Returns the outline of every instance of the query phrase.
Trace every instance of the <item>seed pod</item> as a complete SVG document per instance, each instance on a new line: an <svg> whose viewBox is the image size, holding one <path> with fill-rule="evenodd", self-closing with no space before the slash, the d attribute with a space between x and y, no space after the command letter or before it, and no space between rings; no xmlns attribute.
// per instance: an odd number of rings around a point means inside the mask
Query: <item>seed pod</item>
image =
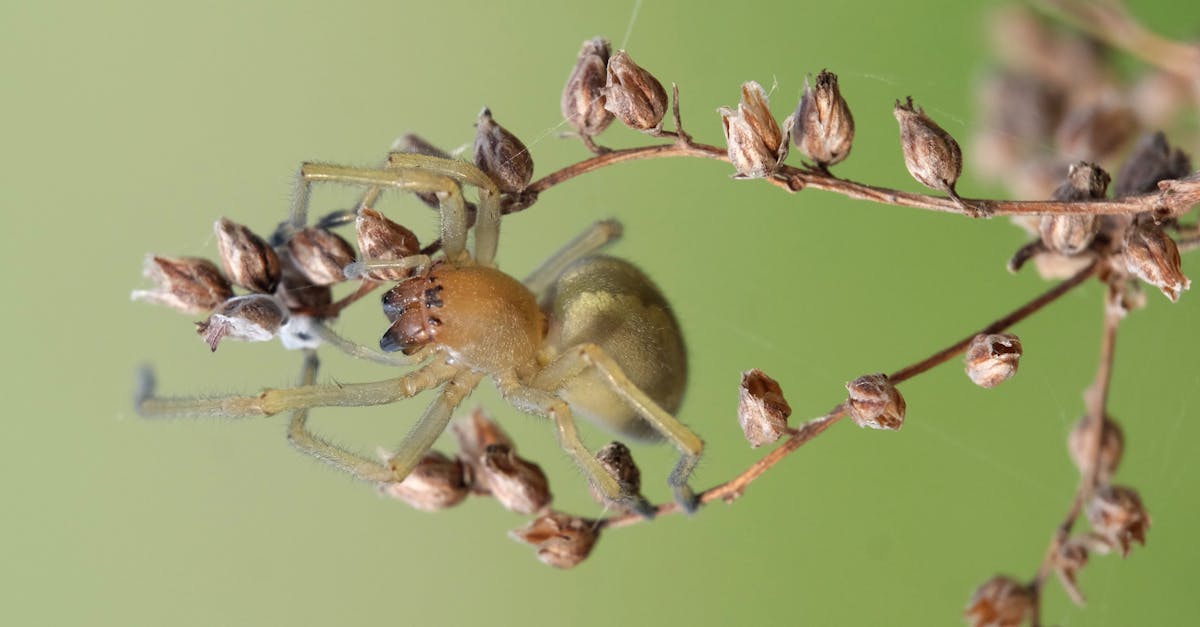
<svg viewBox="0 0 1200 627"><path fill-rule="evenodd" d="M927 187L945 192L956 199L955 184L961 172L962 164L961 149L953 137L925 115L923 109L913 106L911 95L903 105L897 100L893 110L894 116L899 123L902 148L906 167L912 177Z"/></svg>
<svg viewBox="0 0 1200 627"><path fill-rule="evenodd" d="M533 514L550 503L551 497L546 476L538 465L517 456L511 447L503 444L492 444L485 449L480 463L477 479L481 487L485 488L508 510L523 514Z"/></svg>
<svg viewBox="0 0 1200 627"><path fill-rule="evenodd" d="M899 430L903 423L906 407L905 400L884 373L865 375L845 384L849 394L847 402L851 419L860 427L887 430Z"/></svg>
<svg viewBox="0 0 1200 627"><path fill-rule="evenodd" d="M1071 160L1105 161L1129 141L1137 130L1137 120L1131 109L1114 95L1097 98L1091 104L1068 111L1056 132L1055 139L1059 154Z"/></svg>
<svg viewBox="0 0 1200 627"><path fill-rule="evenodd" d="M219 253L223 268L233 283L252 291L269 294L274 290L280 279L281 270L278 258L275 252L267 242L244 226L222 217L214 225Z"/></svg>
<svg viewBox="0 0 1200 627"><path fill-rule="evenodd" d="M1085 605L1085 597L1079 589L1077 583L1078 572L1087 564L1089 552L1086 546L1078 539L1073 539L1062 544L1054 558L1054 568L1064 588L1075 603L1080 606Z"/></svg>
<svg viewBox="0 0 1200 627"><path fill-rule="evenodd" d="M132 300L164 305L188 314L205 314L220 306L223 302L233 296L231 286L214 264L206 259L190 257L175 258L147 255L143 263L143 276L155 283L153 290L134 290L130 295Z"/></svg>
<svg viewBox="0 0 1200 627"><path fill-rule="evenodd" d="M837 76L823 69L816 78L815 88L811 88L806 77L803 95L793 116L792 137L795 146L808 158L822 168L841 162L848 156L854 135L854 121L847 103L840 93Z"/></svg>
<svg viewBox="0 0 1200 627"><path fill-rule="evenodd" d="M412 231L397 223L392 221L373 209L364 207L359 210L355 223L359 251L362 259L379 260L397 260L419 253L420 249L418 239ZM379 281L399 281L408 276L411 272L395 269L380 269L369 269L364 276Z"/></svg>
<svg viewBox="0 0 1200 627"><path fill-rule="evenodd" d="M1136 491L1126 486L1106 485L1098 490L1086 507L1086 514L1095 534L1101 538L1110 549L1117 550L1123 558L1128 555L1133 542L1145 545L1146 533L1150 525L1150 519Z"/></svg>
<svg viewBox="0 0 1200 627"><path fill-rule="evenodd" d="M653 506L641 494L641 479L640 470L636 464L628 447L620 442L614 441L600 449L595 455L596 460L617 482L623 495L631 497L632 503L622 505L619 509L639 513L648 519L654 516ZM612 502L608 500L590 484L589 489L594 500L603 506L613 506Z"/></svg>
<svg viewBox="0 0 1200 627"><path fill-rule="evenodd" d="M1144 135L1139 140L1117 174L1113 197L1118 198L1158 191L1158 181L1185 177L1192 172L1191 161L1187 154L1178 149L1172 150L1162 132Z"/></svg>
<svg viewBox="0 0 1200 627"><path fill-rule="evenodd" d="M196 323L196 331L215 353L221 340L227 338L235 340L255 342L267 341L273 338L287 319L287 313L275 297L259 294L234 297L228 300L205 321Z"/></svg>
<svg viewBox="0 0 1200 627"><path fill-rule="evenodd" d="M481 474L479 469L485 452L490 445L502 445L515 450L515 446L510 438L495 421L488 417L482 408L475 408L470 414L452 423L451 429L459 445L459 457L473 469L473 475L477 477ZM488 494L487 487L477 480L472 487L477 494Z"/></svg>
<svg viewBox="0 0 1200 627"><path fill-rule="evenodd" d="M603 91L607 82L607 66L610 55L610 43L600 36L584 42L564 88L561 101L561 110L565 120L582 135L588 137L598 135L613 121L613 114L605 108L605 97Z"/></svg>
<svg viewBox="0 0 1200 627"><path fill-rule="evenodd" d="M287 243L287 247L295 267L301 274L315 285L331 285L345 280L344 267L355 260L354 249L343 238L329 230L312 227L307 227L294 233Z"/></svg>
<svg viewBox="0 0 1200 627"><path fill-rule="evenodd" d="M278 251L281 269L281 278L274 295L285 307L290 312L302 313L308 315L320 315L328 309L333 302L332 289L326 285L316 285L305 276L296 266L291 254L285 246Z"/></svg>
<svg viewBox="0 0 1200 627"><path fill-rule="evenodd" d="M786 156L788 149L779 126L770 113L765 92L757 82L752 81L742 84L742 97L736 112L726 107L719 108L717 112L721 115L729 159L737 172L737 178L763 178L772 175Z"/></svg>
<svg viewBox="0 0 1200 627"><path fill-rule="evenodd" d="M1017 336L1010 334L979 334L973 338L967 349L965 357L967 375L975 384L985 388L992 388L1012 377L1016 372L1022 352L1022 346Z"/></svg>
<svg viewBox="0 0 1200 627"><path fill-rule="evenodd" d="M1122 431L1118 424L1108 416L1104 416L1098 452L1091 433L1092 419L1086 415L1079 419L1069 434L1067 443L1069 456L1083 477L1091 476L1094 465L1098 463L1097 478L1101 484L1106 484L1115 472L1121 460L1124 444Z"/></svg>
<svg viewBox="0 0 1200 627"><path fill-rule="evenodd" d="M605 109L612 113L627 127L641 131L655 133L661 130L661 124L668 105L667 94L661 83L650 73L636 64L623 49L610 56L607 67L607 80L603 93L605 97Z"/></svg>
<svg viewBox="0 0 1200 627"><path fill-rule="evenodd" d="M548 565L562 569L568 569L583 561L590 553L599 537L599 528L594 521L572 516L556 511L550 511L535 519L523 527L511 531L509 535L515 540L532 545L536 548L538 559Z"/></svg>
<svg viewBox="0 0 1200 627"><path fill-rule="evenodd" d="M408 476L401 481L387 482L380 485L380 490L383 494L403 501L418 510L431 512L451 507L461 502L470 492L466 468L460 460L453 460L436 451L430 451L425 454Z"/></svg>
<svg viewBox="0 0 1200 627"><path fill-rule="evenodd" d="M739 391L738 419L746 438L753 448L776 441L788 430L787 420L791 412L790 406L787 402L778 383L760 370L754 369L742 373L741 385Z"/></svg>
<svg viewBox="0 0 1200 627"><path fill-rule="evenodd" d="M1090 246L1101 224L1100 216L1092 214L1073 214L1069 215L1047 215L1042 217L1039 230L1042 241L1051 250L1069 256L1078 255ZM1061 183L1051 196L1055 200L1069 202L1103 199L1110 181L1108 173L1098 166L1084 161L1069 165L1067 179Z"/></svg>
<svg viewBox="0 0 1200 627"><path fill-rule="evenodd" d="M533 160L527 148L517 137L495 122L489 109L485 107L480 113L476 126L476 133L474 143L474 161L477 167L491 178L497 185L501 191L511 193L523 191L531 181L534 168Z"/></svg>
<svg viewBox="0 0 1200 627"><path fill-rule="evenodd" d="M1190 280L1182 274L1180 254L1176 242L1157 225L1146 221L1128 228L1124 243L1124 258L1127 269L1147 283L1156 287L1173 302L1177 301L1181 292L1190 288Z"/></svg>
<svg viewBox="0 0 1200 627"><path fill-rule="evenodd" d="M997 575L984 583L975 590L964 613L965 618L971 627L1019 627L1033 608L1033 596L1028 587L1009 576Z"/></svg>

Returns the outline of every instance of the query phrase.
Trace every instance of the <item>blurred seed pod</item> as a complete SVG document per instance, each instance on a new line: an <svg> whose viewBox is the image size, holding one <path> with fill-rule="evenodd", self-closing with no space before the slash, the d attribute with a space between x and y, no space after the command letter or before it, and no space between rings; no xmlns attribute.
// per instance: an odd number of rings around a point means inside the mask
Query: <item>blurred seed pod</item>
<svg viewBox="0 0 1200 627"><path fill-rule="evenodd" d="M624 50L620 50L610 56L607 67L607 80L603 93L605 97L605 108L630 129L653 133L660 131L663 118L666 112L668 101L667 94L661 83L650 73L635 63Z"/></svg>
<svg viewBox="0 0 1200 627"><path fill-rule="evenodd" d="M631 496L633 503L623 505L622 509L640 514L648 518L653 516L654 508L641 493L641 473L628 447L621 442L615 441L606 445L596 452L595 458L599 463L617 482L623 495ZM605 506L613 506L594 486L589 485L590 492L596 502Z"/></svg>
<svg viewBox="0 0 1200 627"><path fill-rule="evenodd" d="M973 594L964 613L967 623L973 627L1018 627L1033 610L1034 597L1028 587L1009 576L998 575L981 584Z"/></svg>
<svg viewBox="0 0 1200 627"><path fill-rule="evenodd" d="M1048 249L1069 256L1078 255L1090 246L1101 224L1100 217L1093 214L1072 214L1068 215L1047 215L1042 217L1040 227L1041 239ZM1095 164L1081 161L1069 166L1067 179L1053 192L1052 199L1067 202L1104 199L1110 177L1104 170Z"/></svg>
<svg viewBox="0 0 1200 627"><path fill-rule="evenodd" d="M1156 287L1173 302L1177 301L1182 291L1190 289L1190 280L1182 274L1180 253L1174 240L1164 232L1162 228L1149 220L1134 225L1127 231L1124 243L1124 258L1127 269L1147 283Z"/></svg>
<svg viewBox="0 0 1200 627"><path fill-rule="evenodd" d="M1097 479L1102 484L1108 483L1121 461L1124 445L1123 433L1118 423L1106 415L1103 420L1102 432L1098 443L1091 438L1092 418L1085 415L1076 422L1068 437L1068 454L1083 477L1090 476L1096 464Z"/></svg>
<svg viewBox="0 0 1200 627"><path fill-rule="evenodd" d="M274 297L260 294L233 297L228 300L206 320L196 324L196 331L215 353L222 339L229 339L253 342L267 341L273 338L287 319L287 314L283 307Z"/></svg>
<svg viewBox="0 0 1200 627"><path fill-rule="evenodd" d="M906 408L906 401L884 373L861 376L845 385L849 393L847 402L851 419L860 427L884 430L899 430L903 424Z"/></svg>
<svg viewBox="0 0 1200 627"><path fill-rule="evenodd" d="M233 283L252 291L268 294L273 292L280 279L281 270L279 261L275 252L267 242L244 226L222 217L214 225L219 254L223 268Z"/></svg>
<svg viewBox="0 0 1200 627"><path fill-rule="evenodd" d="M388 496L401 500L418 510L430 512L448 508L461 502L470 492L467 469L460 460L451 459L437 451L429 451L421 459L411 472L402 481L382 483L379 491Z"/></svg>
<svg viewBox="0 0 1200 627"><path fill-rule="evenodd" d="M476 166L493 180L502 192L516 193L524 190L532 179L534 165L531 155L526 147L516 136L494 121L491 112L488 108L484 108L479 115L474 143L474 161Z"/></svg>
<svg viewBox="0 0 1200 627"><path fill-rule="evenodd" d="M517 456L511 447L503 444L492 444L485 449L479 465L476 480L483 487L508 510L523 514L533 514L549 504L552 498L548 485L548 480L540 466Z"/></svg>
<svg viewBox="0 0 1200 627"><path fill-rule="evenodd" d="M783 394L781 388L777 382L757 368L742 373L741 383L739 391L738 419L747 440L753 448L774 442L788 431L787 421L792 411Z"/></svg>
<svg viewBox="0 0 1200 627"><path fill-rule="evenodd" d="M1119 198L1158 191L1158 181L1182 178L1192 173L1192 165L1188 155L1177 148L1172 150L1162 132L1144 134L1138 141L1118 172L1114 189L1114 197Z"/></svg>
<svg viewBox="0 0 1200 627"><path fill-rule="evenodd" d="M154 288L149 290L136 290L131 293L131 300L164 305L188 314L207 314L233 296L231 285L212 262L202 258L187 257L175 258L147 254L143 263L143 276L154 282Z"/></svg>
<svg viewBox="0 0 1200 627"><path fill-rule="evenodd" d="M565 569L574 567L588 557L599 537L599 529L595 522L556 511L550 511L533 520L528 524L509 533L511 538L535 547L537 558L544 563L556 568Z"/></svg>
<svg viewBox="0 0 1200 627"><path fill-rule="evenodd" d="M607 66L611 52L609 41L601 37L597 37L584 42L563 91L561 101L561 110L566 121L582 135L588 137L599 135L612 121L614 116L605 106L604 89L607 83Z"/></svg>
<svg viewBox="0 0 1200 627"><path fill-rule="evenodd" d="M333 301L332 289L326 285L316 285L305 276L296 266L290 252L283 246L279 251L281 274L280 282L275 291L275 295L288 311L312 315L319 315L328 310Z"/></svg>
<svg viewBox="0 0 1200 627"><path fill-rule="evenodd" d="M1132 110L1115 95L1108 95L1093 102L1068 111L1055 133L1055 140L1059 154L1067 159L1097 162L1105 161L1114 155L1131 139L1137 130L1137 121Z"/></svg>
<svg viewBox="0 0 1200 627"><path fill-rule="evenodd" d="M1145 546L1146 533L1150 525L1150 518L1137 492L1126 486L1107 485L1098 489L1086 507L1086 514L1094 533L1106 543L1108 547L1119 552L1122 557L1127 556L1134 541Z"/></svg>
<svg viewBox="0 0 1200 627"><path fill-rule="evenodd" d="M1019 360L1022 355L1022 345L1016 335L1006 334L979 334L972 339L965 353L966 373L975 384L985 388L992 388L1012 377L1016 373Z"/></svg>

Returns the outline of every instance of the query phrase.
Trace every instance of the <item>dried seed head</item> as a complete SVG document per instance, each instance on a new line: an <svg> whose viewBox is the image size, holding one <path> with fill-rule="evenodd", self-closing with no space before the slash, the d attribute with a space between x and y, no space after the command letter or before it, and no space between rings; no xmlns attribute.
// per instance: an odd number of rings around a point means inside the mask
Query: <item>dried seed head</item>
<svg viewBox="0 0 1200 627"><path fill-rule="evenodd" d="M738 178L764 178L774 173L787 153L788 147L780 129L770 112L765 91L757 82L752 81L742 84L742 97L736 111L725 107L718 108L718 112L721 116L729 159L737 172Z"/></svg>
<svg viewBox="0 0 1200 627"><path fill-rule="evenodd" d="M327 310L333 302L332 290L329 286L313 284L296 266L290 253L287 248L280 248L279 257L281 268L281 278L275 294L281 303L291 312L297 312L309 315L319 315Z"/></svg>
<svg viewBox="0 0 1200 627"><path fill-rule="evenodd" d="M1187 154L1178 149L1172 150L1162 132L1156 132L1141 137L1117 174L1113 197L1118 198L1158 191L1158 181L1185 177L1192 172L1191 160Z"/></svg>
<svg viewBox="0 0 1200 627"><path fill-rule="evenodd" d="M906 404L902 396L884 373L861 376L845 385L849 393L848 404L851 418L859 427L888 430L898 430L902 426L905 414Z"/></svg>
<svg viewBox="0 0 1200 627"><path fill-rule="evenodd" d="M359 210L356 220L356 233L360 254L363 259L378 260L397 260L419 253L420 249L418 240L414 233L400 224L392 221L373 209L364 207ZM364 274L368 278L379 281L398 281L408 277L412 272L395 269L370 269Z"/></svg>
<svg viewBox="0 0 1200 627"><path fill-rule="evenodd" d="M484 453L490 445L503 445L515 450L515 446L510 437L482 409L477 407L466 416L452 423L451 429L459 445L459 456L472 470L475 477L479 476ZM476 481L472 487L477 494L489 494L488 490L482 481Z"/></svg>
<svg viewBox="0 0 1200 627"><path fill-rule="evenodd" d="M1143 72L1129 91L1130 108L1138 115L1141 128L1154 128L1169 127L1180 109L1189 102L1191 90L1187 79L1164 70Z"/></svg>
<svg viewBox="0 0 1200 627"><path fill-rule="evenodd" d="M485 107L480 113L476 126L476 133L474 143L474 164L492 179L502 192L519 192L525 189L531 181L534 169L534 164L528 149L517 137L495 122L489 109Z"/></svg>
<svg viewBox="0 0 1200 627"><path fill-rule="evenodd" d="M517 456L510 446L501 444L494 444L487 447L482 456L476 480L508 510L523 514L533 514L550 503L551 497L546 476L538 465Z"/></svg>
<svg viewBox="0 0 1200 627"><path fill-rule="evenodd" d="M967 375L975 384L985 388L992 388L1012 377L1017 371L1019 359L1022 355L1022 346L1017 336L1010 334L979 334L973 338L967 349L965 357Z"/></svg>
<svg viewBox="0 0 1200 627"><path fill-rule="evenodd" d="M534 546L539 560L550 566L563 569L571 568L583 561L590 553L599 537L599 529L594 521L572 516L556 511L550 511L533 520L523 527L511 531L509 535L515 540Z"/></svg>
<svg viewBox="0 0 1200 627"><path fill-rule="evenodd" d="M436 511L453 506L461 502L470 492L466 468L461 461L449 458L437 451L430 451L425 454L408 476L401 481L380 484L380 490L383 494L403 501L416 509L423 511Z"/></svg>
<svg viewBox="0 0 1200 627"><path fill-rule="evenodd" d="M1093 214L1073 214L1071 215L1047 215L1042 217L1040 225L1040 235L1043 242L1050 250L1069 256L1078 255L1090 246L1101 225L1101 217ZM1052 195L1052 199L1067 202L1103 199L1110 181L1108 173L1095 164L1082 161L1069 165L1067 179L1056 188Z"/></svg>
<svg viewBox="0 0 1200 627"><path fill-rule="evenodd" d="M813 161L821 168L843 161L848 155L854 135L854 121L847 103L840 93L837 76L826 70L822 70L815 79L815 89L805 80L804 92L796 110L793 115L792 138L795 145L807 158Z"/></svg>
<svg viewBox="0 0 1200 627"><path fill-rule="evenodd" d="M1127 269L1147 283L1156 287L1173 302L1177 301L1181 292L1190 288L1190 280L1182 274L1180 253L1174 240L1164 232L1162 228L1149 221L1145 221L1128 229L1124 242L1124 258Z"/></svg>
<svg viewBox="0 0 1200 627"><path fill-rule="evenodd" d="M1018 627L1031 612L1033 605L1033 597L1031 591L1026 586L1009 576L997 575L984 583L975 590L964 613L966 619L972 627Z"/></svg>
<svg viewBox="0 0 1200 627"><path fill-rule="evenodd" d="M1054 557L1054 568L1064 588L1075 603L1081 606L1085 603L1085 599L1077 584L1078 571L1082 569L1087 563L1089 555L1087 547L1078 539L1073 539L1062 544Z"/></svg>
<svg viewBox="0 0 1200 627"><path fill-rule="evenodd" d="M977 91L977 100L985 128L1011 140L1023 149L1033 149L1043 144L1046 137L1053 133L1062 115L1064 95L1061 90L1035 76L1011 71L994 74L986 78Z"/></svg>
<svg viewBox="0 0 1200 627"><path fill-rule="evenodd" d="M596 452L595 458L599 463L618 483L621 493L630 497L630 503L614 503L593 486L589 484L589 489L594 500L602 505L639 513L648 518L653 516L653 507L641 494L641 474L628 447L621 442L613 441Z"/></svg>
<svg viewBox="0 0 1200 627"><path fill-rule="evenodd" d="M1055 134L1058 152L1070 160L1105 161L1129 141L1137 130L1137 120L1132 110L1115 96L1100 97L1087 105L1075 108L1067 113Z"/></svg>
<svg viewBox="0 0 1200 627"><path fill-rule="evenodd" d="M668 100L666 92L661 83L650 73L636 64L624 50L620 50L610 56L607 67L607 79L603 93L605 97L604 107L628 127L639 131L656 132L661 130L661 124L667 109Z"/></svg>
<svg viewBox="0 0 1200 627"><path fill-rule="evenodd" d="M607 82L607 66L610 55L610 43L600 36L584 42L563 91L561 102L561 110L565 120L582 135L590 137L601 133L613 121L613 114L605 108L605 98L603 91Z"/></svg>
<svg viewBox="0 0 1200 627"><path fill-rule="evenodd" d="M204 314L212 311L233 296L231 286L214 264L206 259L189 257L175 258L147 255L143 264L143 275L155 284L154 290L136 290L130 293L132 300L164 305L188 314Z"/></svg>
<svg viewBox="0 0 1200 627"><path fill-rule="evenodd" d="M1127 556L1133 542L1145 545L1146 533L1150 525L1150 519L1136 491L1129 487L1112 485L1105 485L1098 490L1086 507L1086 514L1094 532L1109 548L1119 551L1123 558Z"/></svg>
<svg viewBox="0 0 1200 627"><path fill-rule="evenodd" d="M775 441L788 431L787 420L791 413L791 409L784 397L781 388L777 382L757 368L742 373L741 384L739 392L738 419L746 438L753 447L758 447Z"/></svg>
<svg viewBox="0 0 1200 627"><path fill-rule="evenodd" d="M219 253L223 268L233 283L252 291L269 294L274 290L280 279L281 272L279 260L275 252L267 242L244 226L222 217L214 225Z"/></svg>
<svg viewBox="0 0 1200 627"><path fill-rule="evenodd" d="M307 227L294 233L287 243L287 248L295 268L314 285L331 285L345 280L344 267L355 260L354 249L343 238L329 230L315 227Z"/></svg>
<svg viewBox="0 0 1200 627"><path fill-rule="evenodd" d="M902 148L906 167L913 178L927 187L945 192L953 197L957 196L954 188L962 167L961 149L953 137L925 115L923 109L913 106L911 95L903 105L898 99L892 112L899 124Z"/></svg>
<svg viewBox="0 0 1200 627"><path fill-rule="evenodd" d="M274 297L260 294L233 297L228 300L206 320L196 324L196 331L209 346L211 350L215 352L221 340L226 338L236 340L255 342L267 341L273 338L287 319L287 314L283 307Z"/></svg>
<svg viewBox="0 0 1200 627"><path fill-rule="evenodd" d="M1069 455L1082 476L1087 477L1091 475L1096 464L1095 472L1100 483L1107 483L1115 472L1121 460L1124 445L1123 432L1117 423L1106 415L1103 420L1102 432L1098 443L1092 437L1092 419L1085 415L1077 421L1070 433L1067 442Z"/></svg>

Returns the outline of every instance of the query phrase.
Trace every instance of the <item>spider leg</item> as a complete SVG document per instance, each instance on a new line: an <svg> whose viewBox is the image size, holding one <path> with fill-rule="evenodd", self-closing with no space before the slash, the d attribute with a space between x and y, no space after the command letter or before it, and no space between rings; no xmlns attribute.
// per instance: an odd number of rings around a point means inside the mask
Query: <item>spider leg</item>
<svg viewBox="0 0 1200 627"><path fill-rule="evenodd" d="M444 385L438 395L426 409L420 418L413 426L387 461L387 465L391 473L389 479L397 481L404 479L444 431L450 421L453 411L478 384L483 375L464 369L454 369L454 374Z"/></svg>
<svg viewBox="0 0 1200 627"><path fill-rule="evenodd" d="M344 269L343 273L347 279L369 278L366 274L373 269L394 269L406 271L416 268L418 275L433 263L429 255L417 254L393 260L383 259L361 260L348 264Z"/></svg>
<svg viewBox="0 0 1200 627"><path fill-rule="evenodd" d="M375 461L364 458L331 443L316 435L307 428L308 408L293 410L289 423L287 435L289 443L295 448L363 481L374 482L382 482L391 480L393 475L387 467ZM301 387L314 385L319 362L315 352L306 351L300 382Z"/></svg>
<svg viewBox="0 0 1200 627"><path fill-rule="evenodd" d="M687 512L693 512L697 505L696 496L688 485L688 480L696 466L703 449L703 441L693 432L660 406L628 378L617 363L600 346L588 343L579 345L565 351L545 368L538 376L537 387L559 386L588 367L595 368L617 396L631 407L661 435L675 445L681 455L668 480L668 484L672 487L676 502Z"/></svg>
<svg viewBox="0 0 1200 627"><path fill-rule="evenodd" d="M524 283L535 295L540 300L566 267L578 260L600 250L620 238L622 233L622 224L616 220L604 220L593 224L544 261L531 273L525 278Z"/></svg>
<svg viewBox="0 0 1200 627"><path fill-rule="evenodd" d="M499 200L499 190L492 179L472 164L458 160L404 152L393 152L388 155L387 167L430 172L453 179L459 183L470 184L478 189L479 202L475 223L475 262L489 267L493 266L499 238L501 211ZM443 245L447 241L445 231L443 227Z"/></svg>
<svg viewBox="0 0 1200 627"><path fill-rule="evenodd" d="M655 510L640 494L631 492L601 465L593 453L586 448L581 439L570 409L567 403L550 393L520 383L515 376L496 377L497 387L504 398L518 410L531 414L547 417L554 421L557 438L561 447L569 454L578 467L586 473L589 481L607 501L629 509L647 518L653 518Z"/></svg>
<svg viewBox="0 0 1200 627"><path fill-rule="evenodd" d="M418 364L427 359L429 355L428 351L423 349L410 356L403 355L399 353L385 353L354 342L340 335L322 321L313 318L310 327L324 343L331 345L346 354L355 358L391 366L410 366Z"/></svg>
<svg viewBox="0 0 1200 627"><path fill-rule="evenodd" d="M265 389L258 395L201 397L159 397L154 394L155 381L152 371L145 367L139 374L138 392L135 400L135 409L142 417L155 418L202 416L237 418L273 415L280 412L322 406L360 406L389 404L412 396L426 389L437 386L451 378L458 370L439 359L401 377L376 382L321 385L304 385L291 388Z"/></svg>
<svg viewBox="0 0 1200 627"><path fill-rule="evenodd" d="M441 235L444 253L452 261L463 261L466 257L466 242L468 223L465 201L455 180L438 170L416 168L403 170L359 168L318 163L304 163L301 167L289 221L293 228L302 228L307 222L307 211L311 184L315 182L332 182L380 187L391 187L409 191L431 192L437 195L440 203L441 223ZM409 155L434 160L440 163L451 161L416 155Z"/></svg>

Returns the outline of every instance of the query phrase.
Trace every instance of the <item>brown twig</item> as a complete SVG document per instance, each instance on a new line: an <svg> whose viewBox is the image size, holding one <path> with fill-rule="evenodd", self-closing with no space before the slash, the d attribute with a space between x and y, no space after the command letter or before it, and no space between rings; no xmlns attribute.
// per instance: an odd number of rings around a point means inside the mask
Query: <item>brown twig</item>
<svg viewBox="0 0 1200 627"><path fill-rule="evenodd" d="M784 165L775 176L764 180L779 187L792 191L810 187L840 194L851 198L883 204L918 208L973 217L985 215L1043 215L1047 214L1132 215L1154 210L1166 216L1180 215L1200 201L1200 172L1176 181L1164 182L1160 191L1115 200L1063 201L1014 201L964 198L960 201L948 197L913 193L870 185L840 178L830 173ZM697 157L729 162L725 149L705 144L681 142L617 150L595 156L565 167L535 181L522 193L536 195L575 177L623 162L674 157ZM528 204L518 204L506 212L513 213L525 209Z"/></svg>
<svg viewBox="0 0 1200 627"><path fill-rule="evenodd" d="M808 421L799 427L789 431L789 437L780 445L730 480L706 490L699 495L699 504L705 504L718 500L731 502L742 495L749 484L803 445L823 432L846 415L847 407L843 402L823 415ZM1098 264L1094 263L990 324L926 358L896 371L888 378L894 383L899 383L923 373L963 352L973 337L981 333L995 333L1005 330L1053 302L1084 282L1097 271ZM643 517L633 513L628 513L597 520L598 528L615 528L628 526L644 521ZM656 515L677 513L682 510L674 502L655 506Z"/></svg>

